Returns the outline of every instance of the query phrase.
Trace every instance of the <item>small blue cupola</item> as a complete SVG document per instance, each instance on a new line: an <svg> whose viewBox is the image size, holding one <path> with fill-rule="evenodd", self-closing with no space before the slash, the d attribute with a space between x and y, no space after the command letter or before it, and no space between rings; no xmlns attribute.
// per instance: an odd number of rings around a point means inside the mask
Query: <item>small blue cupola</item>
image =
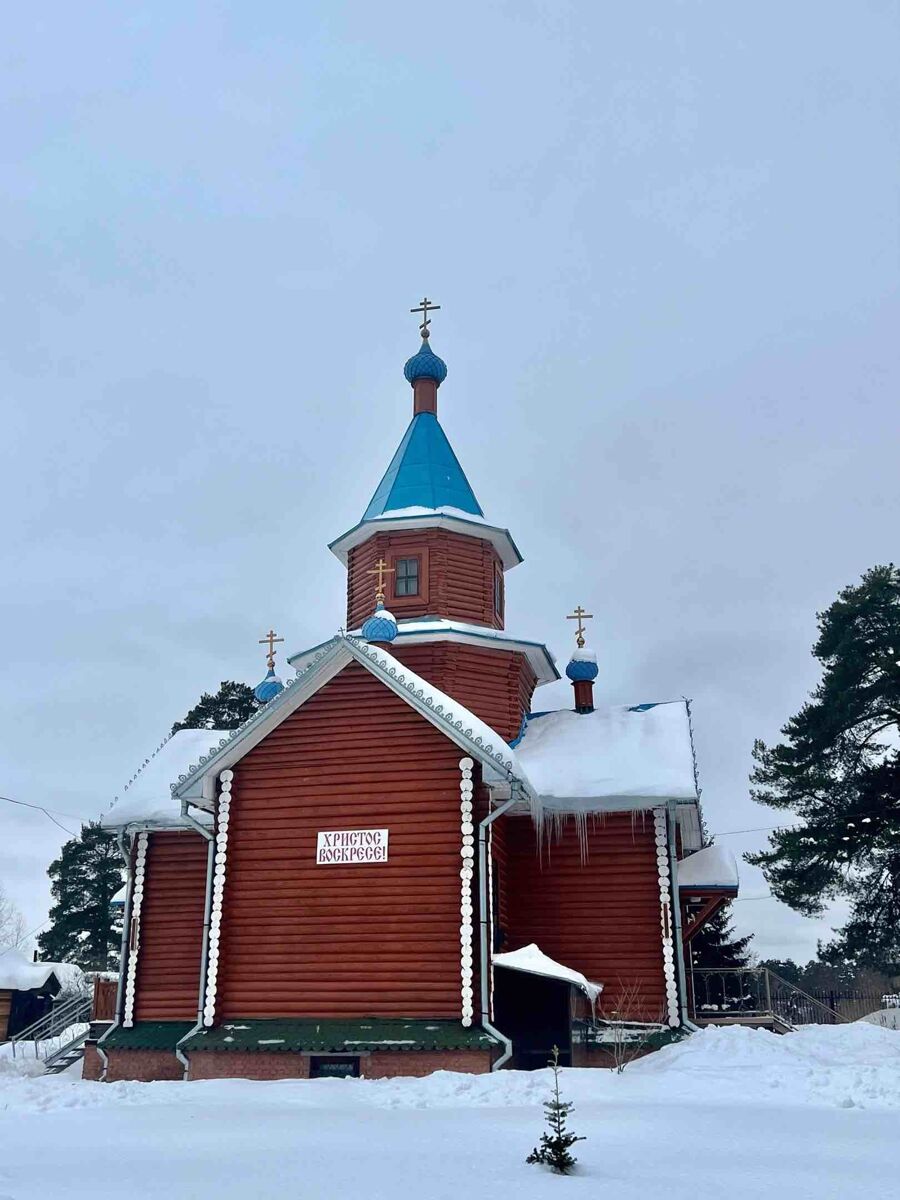
<svg viewBox="0 0 900 1200"><path fill-rule="evenodd" d="M275 674L274 665L269 668L265 677L254 689L254 694L256 698L261 704L266 704L285 689L282 680Z"/></svg>
<svg viewBox="0 0 900 1200"><path fill-rule="evenodd" d="M432 380L438 387L446 379L448 371L446 363L431 350L426 333L423 338L419 351L406 362L404 368L404 376L411 385L415 385L416 381L421 379Z"/></svg>
<svg viewBox="0 0 900 1200"><path fill-rule="evenodd" d="M580 605L566 618L577 620L576 646L566 667L566 674L574 688L576 712L584 714L593 712L593 684L599 673L596 653L585 646L583 619L592 619L592 614L587 613Z"/></svg>
<svg viewBox="0 0 900 1200"><path fill-rule="evenodd" d="M375 566L375 570L369 573L377 574L376 594L375 598L376 602L374 613L366 619L362 626L361 633L363 638L371 642L393 642L398 633L398 626L393 614L386 609L384 604L385 596L384 590L385 582L385 575L391 573L394 568L389 568L386 561L381 556Z"/></svg>
<svg viewBox="0 0 900 1200"><path fill-rule="evenodd" d="M263 705L273 699L285 689L282 681L275 673L275 656L274 645L285 640L276 636L271 627L269 632L259 643L268 645L267 660L267 673L265 677L254 689L254 694L258 702Z"/></svg>
<svg viewBox="0 0 900 1200"><path fill-rule="evenodd" d="M574 651L566 669L566 675L572 682L583 681L595 681L599 672L596 653L588 648L579 648Z"/></svg>
<svg viewBox="0 0 900 1200"><path fill-rule="evenodd" d="M383 601L379 600L376 604L375 611L363 624L361 632L364 639L371 642L393 642L399 632L395 617L384 606Z"/></svg>

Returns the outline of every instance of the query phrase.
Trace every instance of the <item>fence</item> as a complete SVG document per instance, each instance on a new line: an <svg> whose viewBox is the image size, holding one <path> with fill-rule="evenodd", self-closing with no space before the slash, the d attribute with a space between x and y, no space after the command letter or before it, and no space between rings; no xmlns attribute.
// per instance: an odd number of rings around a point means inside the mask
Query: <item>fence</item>
<svg viewBox="0 0 900 1200"><path fill-rule="evenodd" d="M110 980L97 976L94 981L94 985L91 1012L91 1021L112 1021L115 1016L115 1005L118 985L115 979Z"/></svg>

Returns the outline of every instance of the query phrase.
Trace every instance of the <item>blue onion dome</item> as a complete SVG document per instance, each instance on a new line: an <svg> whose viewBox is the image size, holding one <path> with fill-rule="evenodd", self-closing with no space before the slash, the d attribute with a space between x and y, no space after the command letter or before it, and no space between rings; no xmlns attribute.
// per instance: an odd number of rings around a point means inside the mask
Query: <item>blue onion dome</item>
<svg viewBox="0 0 900 1200"><path fill-rule="evenodd" d="M418 379L432 379L439 386L446 378L448 371L446 363L431 350L426 334L423 338L422 345L419 351L405 363L404 374L407 381L412 384Z"/></svg>
<svg viewBox="0 0 900 1200"><path fill-rule="evenodd" d="M364 639L371 642L393 642L397 635L398 629L397 623L393 615L384 606L380 600L376 605L375 612L364 622L361 632Z"/></svg>
<svg viewBox="0 0 900 1200"><path fill-rule="evenodd" d="M279 694L284 690L284 686L280 678L275 675L274 666L270 666L266 676L254 689L254 694L256 698L261 704L265 704Z"/></svg>
<svg viewBox="0 0 900 1200"><path fill-rule="evenodd" d="M597 656L595 652L588 649L579 648L573 651L572 657L566 667L566 675L572 682L591 681L595 680L598 674Z"/></svg>

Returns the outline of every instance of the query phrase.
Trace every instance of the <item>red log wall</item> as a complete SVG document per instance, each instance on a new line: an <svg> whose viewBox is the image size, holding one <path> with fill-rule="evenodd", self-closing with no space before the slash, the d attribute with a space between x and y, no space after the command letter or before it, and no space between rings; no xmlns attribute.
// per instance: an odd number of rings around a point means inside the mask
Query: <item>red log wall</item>
<svg viewBox="0 0 900 1200"><path fill-rule="evenodd" d="M524 714L529 711L532 697L536 684L536 677L526 657L518 652L441 642L409 645L400 640L388 648L390 653L430 683L469 709L488 724L506 741L514 739L520 731Z"/></svg>
<svg viewBox="0 0 900 1200"><path fill-rule="evenodd" d="M349 552L347 587L348 602L347 619L349 629L357 629L373 611L375 602L375 576L368 574L381 556L394 568L396 558L420 556L420 595L400 597L394 594L394 575L387 576L386 606L399 620L429 615L503 629L503 615L494 611L494 573L503 566L496 550L487 540L446 530L433 528L379 533Z"/></svg>
<svg viewBox="0 0 900 1200"><path fill-rule="evenodd" d="M219 971L217 1018L292 1016L460 1017L460 749L356 663L349 665L245 757L235 768ZM315 865L318 831L389 828L389 860L378 865Z"/></svg>
<svg viewBox="0 0 900 1200"><path fill-rule="evenodd" d="M196 832L159 832L150 834L145 872L144 894L140 914L140 937L134 1017L135 1021L156 1020L186 1020L197 1016L207 860L207 842Z"/></svg>
<svg viewBox="0 0 900 1200"><path fill-rule="evenodd" d="M534 941L550 957L583 973L588 979L605 985L598 1005L607 1012L615 1008L630 989L637 988L640 1012L627 1015L650 1020L665 1019L665 995L658 873L652 814L610 814L600 823L589 825L588 860L583 864L574 823L568 823L560 841L549 834L539 858L534 826L527 817L499 818L505 826L506 868L501 884L507 895L509 929L504 950L513 950Z"/></svg>

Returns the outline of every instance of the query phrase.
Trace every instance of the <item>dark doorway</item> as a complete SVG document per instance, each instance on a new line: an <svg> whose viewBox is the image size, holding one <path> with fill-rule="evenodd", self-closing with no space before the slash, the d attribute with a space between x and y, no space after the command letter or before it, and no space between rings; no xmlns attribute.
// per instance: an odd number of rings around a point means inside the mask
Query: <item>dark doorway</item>
<svg viewBox="0 0 900 1200"><path fill-rule="evenodd" d="M513 1041L513 1058L509 1065L516 1069L530 1070L545 1067L555 1045L559 1048L561 1065L571 1065L571 985L565 982L497 966L494 973L494 1025Z"/></svg>

